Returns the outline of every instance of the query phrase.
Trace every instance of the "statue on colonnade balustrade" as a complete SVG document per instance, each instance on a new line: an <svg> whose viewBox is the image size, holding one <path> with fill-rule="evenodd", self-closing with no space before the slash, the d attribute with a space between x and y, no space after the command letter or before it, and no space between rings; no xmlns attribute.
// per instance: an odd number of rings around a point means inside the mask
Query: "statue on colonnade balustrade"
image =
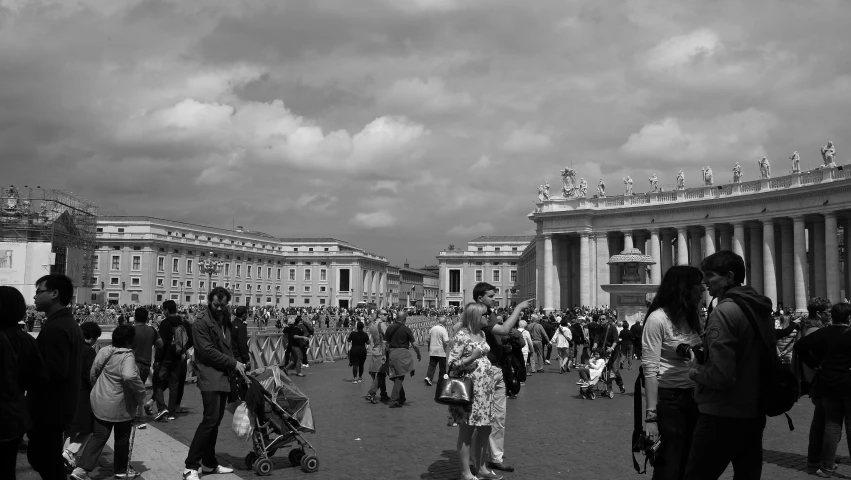
<svg viewBox="0 0 851 480"><path fill-rule="evenodd" d="M741 183L742 171L742 169L738 161L735 165L733 168L733 182L736 183Z"/></svg>
<svg viewBox="0 0 851 480"><path fill-rule="evenodd" d="M660 191L658 185L658 178L656 174L654 173L652 177L649 178L650 185L650 189L651 193L656 193Z"/></svg>
<svg viewBox="0 0 851 480"><path fill-rule="evenodd" d="M800 162L800 156L798 151L794 151L792 156L788 158L790 158L792 165L792 173L801 173Z"/></svg>
<svg viewBox="0 0 851 480"><path fill-rule="evenodd" d="M605 184L602 177L598 183L597 188L598 195L601 199L606 197L605 188Z"/></svg>
<svg viewBox="0 0 851 480"><path fill-rule="evenodd" d="M760 160L759 159L758 164L760 171L761 179L770 179L770 166L769 162L765 156Z"/></svg>
<svg viewBox="0 0 851 480"><path fill-rule="evenodd" d="M836 167L835 160L836 149L832 141L828 141L824 147L821 147L821 154L823 159L824 165L820 168L832 168Z"/></svg>
<svg viewBox="0 0 851 480"><path fill-rule="evenodd" d="M633 181L630 176L626 176L623 180L625 185L625 196L632 196L633 194Z"/></svg>
<svg viewBox="0 0 851 480"><path fill-rule="evenodd" d="M563 183L563 187L562 192L564 198L572 198L576 196L578 192L578 186L576 180L576 171L569 167L565 167L561 172L562 179Z"/></svg>
<svg viewBox="0 0 851 480"><path fill-rule="evenodd" d="M702 168L703 177L705 185L706 186L712 186L714 183L713 175L712 171L711 166L708 166L704 169Z"/></svg>
<svg viewBox="0 0 851 480"><path fill-rule="evenodd" d="M680 190L684 190L685 188L684 178L684 174L683 170L680 170L678 174L676 179L677 183L677 189Z"/></svg>

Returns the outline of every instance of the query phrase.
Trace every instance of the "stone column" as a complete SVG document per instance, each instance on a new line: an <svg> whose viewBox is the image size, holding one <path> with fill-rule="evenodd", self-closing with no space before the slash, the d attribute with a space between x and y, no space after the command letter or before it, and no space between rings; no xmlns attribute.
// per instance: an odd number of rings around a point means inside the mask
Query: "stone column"
<svg viewBox="0 0 851 480"><path fill-rule="evenodd" d="M759 293L765 292L763 280L763 225L755 225L750 228L750 252L751 274L748 284L755 288Z"/></svg>
<svg viewBox="0 0 851 480"><path fill-rule="evenodd" d="M763 244L762 249L763 283L764 284L762 292L766 297L770 298L775 309L778 303L777 286L775 268L775 240L774 223L773 219L767 219L762 221L763 230L762 239Z"/></svg>
<svg viewBox="0 0 851 480"><path fill-rule="evenodd" d="M544 308L544 310L548 312L553 310L553 269L553 241L552 234L543 234L544 252L544 296L542 304Z"/></svg>
<svg viewBox="0 0 851 480"><path fill-rule="evenodd" d="M672 247L673 233L667 230L661 232L661 268L660 277L661 279L673 264L673 254Z"/></svg>
<svg viewBox="0 0 851 480"><path fill-rule="evenodd" d="M545 292L545 261L545 240L543 235L538 235L536 239L536 248L535 265L536 271L535 275L536 283L535 287L537 301L536 306L540 305L543 306L546 297ZM483 277L483 281L485 281L485 277Z"/></svg>
<svg viewBox="0 0 851 480"><path fill-rule="evenodd" d="M634 248L633 238L632 233L631 231L625 231L623 232L624 236L624 250L628 250Z"/></svg>
<svg viewBox="0 0 851 480"><path fill-rule="evenodd" d="M610 305L609 297L609 293L602 290L600 285L612 283L609 278L610 269L608 264L609 256L608 238L606 233L596 233L596 243L597 283L595 284L597 305Z"/></svg>
<svg viewBox="0 0 851 480"><path fill-rule="evenodd" d="M562 308L565 309L571 304L572 290L572 286L575 277L572 274L572 264L575 258L571 255L572 251L570 244L570 238L565 236L561 242L560 242L562 250L561 255L563 255L562 259L562 264L564 268L564 274L560 284L563 291L562 298Z"/></svg>
<svg viewBox="0 0 851 480"><path fill-rule="evenodd" d="M579 300L580 306L591 306L591 288L590 249L589 234L585 232L580 233L579 251L579 268L580 272L579 291Z"/></svg>
<svg viewBox="0 0 851 480"><path fill-rule="evenodd" d="M731 227L728 225L721 225L720 228L720 250L732 250L732 236Z"/></svg>
<svg viewBox="0 0 851 480"><path fill-rule="evenodd" d="M840 295L838 233L837 219L836 212L828 212L824 214L825 226L825 248L826 288L827 297L832 303L839 303L842 299Z"/></svg>
<svg viewBox="0 0 851 480"><path fill-rule="evenodd" d="M689 231L690 235L690 255L689 253L690 260L689 265L696 267L699 267L702 259L701 237L701 233L698 228L694 228Z"/></svg>
<svg viewBox="0 0 851 480"><path fill-rule="evenodd" d="M646 244L645 235L643 232L635 233L635 246L642 254L646 253ZM647 275L646 268L642 267L639 270L640 283L645 284L647 283Z"/></svg>
<svg viewBox="0 0 851 480"><path fill-rule="evenodd" d="M793 265L794 261L794 235L792 222L784 219L780 224L781 232L781 254L780 252L782 269L781 281L782 293L782 299L785 307L789 308L795 305L794 269Z"/></svg>
<svg viewBox="0 0 851 480"><path fill-rule="evenodd" d="M806 246L806 231L803 215L793 217L794 241L794 273L795 307L796 311L806 313L807 297L807 291L806 278L808 270Z"/></svg>
<svg viewBox="0 0 851 480"><path fill-rule="evenodd" d="M654 285L659 285L661 282L661 264L659 232L659 228L654 228L650 230L650 255L655 263L649 267L651 274L650 283Z"/></svg>
<svg viewBox="0 0 851 480"><path fill-rule="evenodd" d="M687 232L687 227L677 227L677 258L676 265L689 265L688 259Z"/></svg>
<svg viewBox="0 0 851 480"><path fill-rule="evenodd" d="M571 308L574 304L581 305L581 285L585 278L582 273L581 264L581 236L572 237L571 244L571 255L573 259L572 267L573 277L572 283Z"/></svg>
<svg viewBox="0 0 851 480"><path fill-rule="evenodd" d="M589 234L589 259L590 281L590 306L597 306L597 249L596 238L594 233Z"/></svg>
<svg viewBox="0 0 851 480"><path fill-rule="evenodd" d="M826 245L825 226L825 221L821 218L816 218L813 222L812 226L814 230L814 236L813 241L810 245L810 250L814 252L813 263L815 280L814 289L816 296L827 297L826 274L826 250L822 247Z"/></svg>
<svg viewBox="0 0 851 480"><path fill-rule="evenodd" d="M734 229L732 245L732 251L740 256L744 259L745 257L744 251L745 245L745 237L744 222L735 222L733 225Z"/></svg>
<svg viewBox="0 0 851 480"><path fill-rule="evenodd" d="M715 253L716 249L715 238L716 234L716 230L715 225L711 224L705 226L704 254L704 258L705 258Z"/></svg>
<svg viewBox="0 0 851 480"><path fill-rule="evenodd" d="M559 311L562 301L561 294L562 276L563 270L562 266L563 256L563 251L561 246L562 242L562 237L554 235L552 239L553 275L552 279L553 301L553 308Z"/></svg>
<svg viewBox="0 0 851 480"><path fill-rule="evenodd" d="M845 292L844 294L845 298L851 298L851 267L851 262L849 262L849 256L851 256L851 220L845 221L844 232L844 238L843 243L845 251L844 252L844 278Z"/></svg>

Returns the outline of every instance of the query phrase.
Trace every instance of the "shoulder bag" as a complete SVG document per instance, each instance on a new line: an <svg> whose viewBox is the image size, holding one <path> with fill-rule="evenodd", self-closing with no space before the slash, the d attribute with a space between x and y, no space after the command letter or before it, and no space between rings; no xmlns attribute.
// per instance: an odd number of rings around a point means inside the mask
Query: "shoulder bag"
<svg viewBox="0 0 851 480"><path fill-rule="evenodd" d="M472 405L473 397L473 383L471 378L467 376L453 377L447 373L438 379L435 392L435 402L439 404L461 406L468 406Z"/></svg>

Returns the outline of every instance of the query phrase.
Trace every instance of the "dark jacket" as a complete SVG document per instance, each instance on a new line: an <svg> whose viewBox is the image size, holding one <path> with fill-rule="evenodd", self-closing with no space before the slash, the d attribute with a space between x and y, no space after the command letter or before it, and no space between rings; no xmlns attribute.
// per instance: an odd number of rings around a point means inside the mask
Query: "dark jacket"
<svg viewBox="0 0 851 480"><path fill-rule="evenodd" d="M193 345L193 339L192 326L189 321L185 321L178 315L168 315L159 325L159 335L163 342L163 347L155 352L155 361L158 363L165 361L173 362L176 360L174 350L171 348L174 335L174 331L178 326L183 325L187 334L187 343L184 352L189 350Z"/></svg>
<svg viewBox="0 0 851 480"><path fill-rule="evenodd" d="M81 381L79 400L73 423L70 430L80 434L92 433L92 412L90 400L90 395L93 385L90 374L96 355L94 348L86 344L83 349L82 358Z"/></svg>
<svg viewBox="0 0 851 480"><path fill-rule="evenodd" d="M231 347L232 343L231 337L232 333L229 314L225 312L221 324L215 320L208 306L201 311L201 316L197 318L192 329L192 334L194 345L194 355L198 376L197 383L200 391L231 392L229 377L229 373L236 368L237 361L234 357Z"/></svg>
<svg viewBox="0 0 851 480"><path fill-rule="evenodd" d="M72 423L77 409L81 382L82 356L83 348L87 347L81 330L73 316L71 308L64 308L51 315L45 320L36 340L47 372L48 385L34 388L28 392L27 398L29 411L37 414L33 415L33 424L38 425L65 428Z"/></svg>
<svg viewBox="0 0 851 480"><path fill-rule="evenodd" d="M15 439L22 435L32 427L32 417L38 416L40 412L35 412L31 415L27 405L27 399L24 393L38 386L44 386L47 382L46 374L36 340L31 336L17 327L11 327L0 332L0 387L0 441Z"/></svg>
<svg viewBox="0 0 851 480"><path fill-rule="evenodd" d="M848 325L838 324L821 328L809 335L798 340L794 346L794 351L806 365L813 369L822 367L814 386L816 396L846 397L851 396L851 330Z"/></svg>
<svg viewBox="0 0 851 480"><path fill-rule="evenodd" d="M250 356L248 342L247 326L241 319L234 319L232 323L232 343L231 348L236 359L240 362L246 364L250 364Z"/></svg>
<svg viewBox="0 0 851 480"><path fill-rule="evenodd" d="M575 345L582 345L586 343L586 340L583 333L581 324L577 322L571 323L570 329L572 334L573 340Z"/></svg>
<svg viewBox="0 0 851 480"><path fill-rule="evenodd" d="M758 346L754 331L740 305L748 309L755 320L763 338L768 340L771 351L775 351L776 343L771 299L759 294L751 286L737 286L728 290L708 318L703 338L705 363L690 371L690 378L697 383L695 397L700 413L731 418L754 418L760 415L759 404L759 394L762 348Z"/></svg>

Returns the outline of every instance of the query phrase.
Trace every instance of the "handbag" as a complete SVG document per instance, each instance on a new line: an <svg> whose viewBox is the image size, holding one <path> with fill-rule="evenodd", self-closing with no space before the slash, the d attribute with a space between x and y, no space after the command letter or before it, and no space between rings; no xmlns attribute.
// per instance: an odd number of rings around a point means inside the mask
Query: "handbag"
<svg viewBox="0 0 851 480"><path fill-rule="evenodd" d="M435 402L441 404L459 406L471 406L473 399L473 382L471 378L467 376L459 377L450 377L449 374L445 374L438 379L435 392Z"/></svg>

